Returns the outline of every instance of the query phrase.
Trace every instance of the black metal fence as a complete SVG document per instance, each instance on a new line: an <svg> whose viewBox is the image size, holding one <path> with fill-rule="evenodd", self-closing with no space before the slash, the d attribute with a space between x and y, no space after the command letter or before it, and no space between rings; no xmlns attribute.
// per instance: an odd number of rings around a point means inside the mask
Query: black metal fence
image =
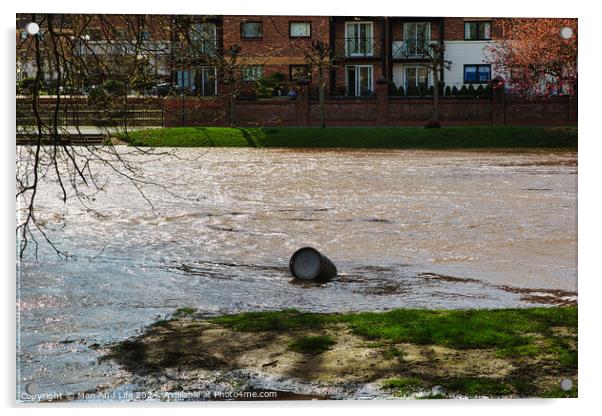
<svg viewBox="0 0 602 416"><path fill-rule="evenodd" d="M164 108L162 100L144 100L136 99L132 102L115 105L109 105L105 107L97 107L89 105L85 100L75 100L63 99L56 112L55 100L42 100L37 110L43 124L53 125L56 116L58 126L87 126L110 127L160 127L164 126ZM17 126L37 126L37 119L34 114L31 99L17 99L16 108L16 118Z"/></svg>

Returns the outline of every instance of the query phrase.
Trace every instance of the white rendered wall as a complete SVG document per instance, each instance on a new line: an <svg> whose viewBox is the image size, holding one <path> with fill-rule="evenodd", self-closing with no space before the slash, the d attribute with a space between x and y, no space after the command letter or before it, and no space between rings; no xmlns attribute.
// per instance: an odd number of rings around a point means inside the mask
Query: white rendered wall
<svg viewBox="0 0 602 416"><path fill-rule="evenodd" d="M486 49L487 45L491 45L492 41L460 41L445 41L445 59L451 62L451 69L444 72L444 81L446 85L454 86L455 84L459 89L464 83L464 65L473 64L489 64L490 52ZM491 77L494 78L498 75L493 67Z"/></svg>

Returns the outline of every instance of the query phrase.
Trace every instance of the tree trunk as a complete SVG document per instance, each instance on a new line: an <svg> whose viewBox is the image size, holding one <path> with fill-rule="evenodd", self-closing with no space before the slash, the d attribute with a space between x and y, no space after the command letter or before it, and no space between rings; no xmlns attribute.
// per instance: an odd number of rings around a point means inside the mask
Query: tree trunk
<svg viewBox="0 0 602 416"><path fill-rule="evenodd" d="M320 115L320 125L321 129L326 127L325 120L325 94L324 87L322 84L319 89L319 95Z"/></svg>
<svg viewBox="0 0 602 416"><path fill-rule="evenodd" d="M319 95L320 117L320 125L321 129L326 127L325 122L325 86L323 80L323 69L321 68L319 72Z"/></svg>
<svg viewBox="0 0 602 416"><path fill-rule="evenodd" d="M229 95L229 126L231 127L235 127L236 125L236 96L235 94L232 90Z"/></svg>
<svg viewBox="0 0 602 416"><path fill-rule="evenodd" d="M438 71L436 69L433 71L434 85L433 107L434 106L433 120L437 122L439 121L439 80Z"/></svg>

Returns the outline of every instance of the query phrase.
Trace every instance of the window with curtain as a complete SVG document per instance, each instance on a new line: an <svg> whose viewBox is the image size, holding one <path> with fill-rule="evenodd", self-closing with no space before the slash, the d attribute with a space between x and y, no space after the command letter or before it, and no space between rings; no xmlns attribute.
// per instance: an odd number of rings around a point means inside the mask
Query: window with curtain
<svg viewBox="0 0 602 416"><path fill-rule="evenodd" d="M431 28L429 22L406 22L403 26L404 44L405 42L406 53L413 56L423 54L424 50L427 48L430 41L430 36Z"/></svg>
<svg viewBox="0 0 602 416"><path fill-rule="evenodd" d="M464 36L465 40L491 40L491 21L473 21L471 22L464 22Z"/></svg>
<svg viewBox="0 0 602 416"><path fill-rule="evenodd" d="M289 31L289 37L311 37L311 22L290 22Z"/></svg>

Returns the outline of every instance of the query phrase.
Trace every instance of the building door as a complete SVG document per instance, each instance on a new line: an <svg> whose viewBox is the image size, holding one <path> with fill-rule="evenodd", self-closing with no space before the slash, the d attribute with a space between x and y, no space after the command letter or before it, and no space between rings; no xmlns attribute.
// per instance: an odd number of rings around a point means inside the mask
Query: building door
<svg viewBox="0 0 602 416"><path fill-rule="evenodd" d="M348 96L363 96L372 94L373 90L373 69L372 65L351 65L346 67L346 91Z"/></svg>
<svg viewBox="0 0 602 416"><path fill-rule="evenodd" d="M407 94L413 95L418 94L421 88L428 88L428 72L426 68L422 66L412 66L410 67L405 67L404 76L405 85L404 87Z"/></svg>
<svg viewBox="0 0 602 416"><path fill-rule="evenodd" d="M345 44L346 56L372 56L373 52L373 29L372 22L346 22L346 33Z"/></svg>
<svg viewBox="0 0 602 416"><path fill-rule="evenodd" d="M403 32L405 47L405 54L409 56L422 56L428 48L428 44L430 43L430 32L431 30L429 22L406 22L403 26Z"/></svg>

